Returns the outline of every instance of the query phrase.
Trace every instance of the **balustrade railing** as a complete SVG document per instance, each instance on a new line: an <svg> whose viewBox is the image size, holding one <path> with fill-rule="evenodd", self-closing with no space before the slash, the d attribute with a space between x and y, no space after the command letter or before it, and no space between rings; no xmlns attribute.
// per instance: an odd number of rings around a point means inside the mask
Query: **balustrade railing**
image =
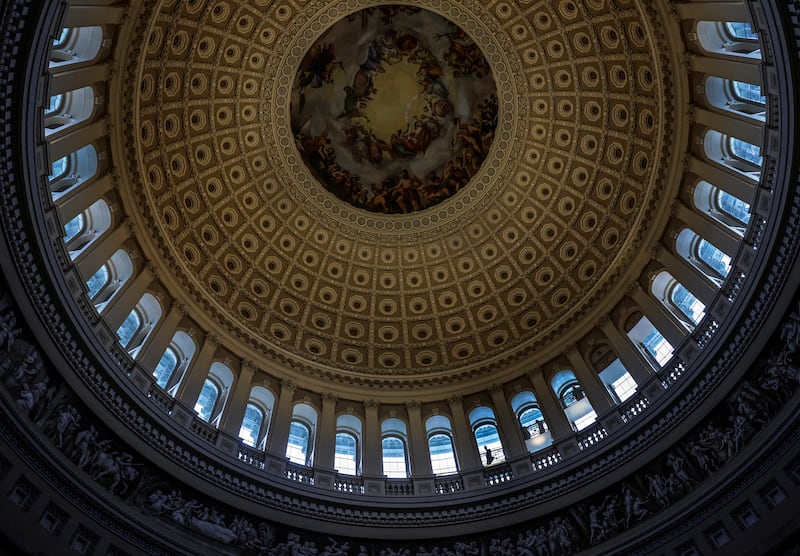
<svg viewBox="0 0 800 556"><path fill-rule="evenodd" d="M414 494L414 487L412 479L386 479L385 486L385 494L395 496L409 496Z"/></svg>
<svg viewBox="0 0 800 556"><path fill-rule="evenodd" d="M201 438L211 443L216 443L220 431L212 425L204 421L198 417L195 417L191 422L189 428L192 433Z"/></svg>
<svg viewBox="0 0 800 556"><path fill-rule="evenodd" d="M675 358L670 364L657 373L665 389L667 389L675 383L683 374L686 370L686 364L682 361Z"/></svg>
<svg viewBox="0 0 800 556"><path fill-rule="evenodd" d="M534 469L538 471L546 469L561 462L562 458L558 450L554 445L544 450L531 454L531 462Z"/></svg>
<svg viewBox="0 0 800 556"><path fill-rule="evenodd" d="M333 488L335 491L353 494L363 494L365 489L364 488L363 479L355 476L347 476L337 475L334 480L333 484Z"/></svg>
<svg viewBox="0 0 800 556"><path fill-rule="evenodd" d="M577 441L579 449L584 450L598 443L608 436L608 433L601 423L597 423L581 432L577 435Z"/></svg>
<svg viewBox="0 0 800 556"><path fill-rule="evenodd" d="M171 411L175 403L174 398L153 382L150 387L147 393L147 397L157 406L168 413Z"/></svg>
<svg viewBox="0 0 800 556"><path fill-rule="evenodd" d="M514 477L513 472L509 464L505 462L505 464L489 467L484 469L484 481L487 486L493 486L511 481Z"/></svg>
<svg viewBox="0 0 800 556"><path fill-rule="evenodd" d="M460 475L452 475L448 476L436 477L434 489L437 494L450 494L462 491L464 487L463 484L463 480Z"/></svg>
<svg viewBox="0 0 800 556"><path fill-rule="evenodd" d="M288 462L284 471L284 476L288 479L296 482L310 485L314 485L314 469L289 462Z"/></svg>
<svg viewBox="0 0 800 556"><path fill-rule="evenodd" d="M643 412L650 404L648 399L642 392L638 392L618 407L622 422L628 423Z"/></svg>
<svg viewBox="0 0 800 556"><path fill-rule="evenodd" d="M239 460L249 465L260 469L264 469L266 464L266 457L264 451L254 448L243 443L240 443L238 453Z"/></svg>

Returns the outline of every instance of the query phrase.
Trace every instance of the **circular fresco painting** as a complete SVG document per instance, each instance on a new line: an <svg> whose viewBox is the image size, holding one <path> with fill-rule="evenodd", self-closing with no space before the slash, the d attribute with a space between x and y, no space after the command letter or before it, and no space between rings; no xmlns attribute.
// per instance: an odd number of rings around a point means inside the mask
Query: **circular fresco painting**
<svg viewBox="0 0 800 556"><path fill-rule="evenodd" d="M356 207L377 213L403 214L426 209L454 195L472 179L489 153L497 122L497 99L493 73L479 48L462 29L437 14L410 6L384 6L361 10L336 23L317 40L303 58L295 79L291 106L293 134L301 156L316 179L332 194Z"/></svg>

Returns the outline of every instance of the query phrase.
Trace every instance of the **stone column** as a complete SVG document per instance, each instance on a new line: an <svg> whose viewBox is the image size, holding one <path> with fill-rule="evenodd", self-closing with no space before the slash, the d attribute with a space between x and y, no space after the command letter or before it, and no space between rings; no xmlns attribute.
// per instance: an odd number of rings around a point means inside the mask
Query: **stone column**
<svg viewBox="0 0 800 556"><path fill-rule="evenodd" d="M495 384L489 387L488 391L492 399L495 414L498 424L498 429L505 452L508 459L514 459L528 453L521 434L521 426L512 412L501 385Z"/></svg>
<svg viewBox="0 0 800 556"><path fill-rule="evenodd" d="M285 379L281 381L281 387L278 402L274 414L272 422L272 429L267 442L267 451L280 458L284 458L288 441L294 405L294 394L296 390L296 385L290 380Z"/></svg>
<svg viewBox="0 0 800 556"><path fill-rule="evenodd" d="M322 395L322 410L316 438L316 446L315 450L316 458L316 467L327 470L335 470L335 440L337 429L336 409L337 397L330 393L326 393Z"/></svg>
<svg viewBox="0 0 800 556"><path fill-rule="evenodd" d="M630 295L642 312L671 345L676 349L688 334L688 330L682 327L664 306L643 290L637 282L633 288Z"/></svg>
<svg viewBox="0 0 800 556"><path fill-rule="evenodd" d="M531 381L536 398L544 418L547 423L554 442L562 457L566 458L578 452L577 444L574 435L574 431L562 408L561 403L557 398L552 388L545 379L540 368L528 372L528 377Z"/></svg>
<svg viewBox="0 0 800 556"><path fill-rule="evenodd" d="M645 389L648 397L656 397L664 390L659 380L654 380L655 372L651 365L627 337L622 334L608 316L604 316L598 322L598 326L608 341L612 349L640 389Z"/></svg>
<svg viewBox="0 0 800 556"><path fill-rule="evenodd" d="M255 372L255 368L252 361L246 361L242 363L238 376L228 397L228 401L221 418L220 428L226 432L237 437L241 428L242 423L250 396L252 381Z"/></svg>
<svg viewBox="0 0 800 556"><path fill-rule="evenodd" d="M102 237L89 245L74 259L74 263L77 267L84 281L88 280L102 265L106 263L131 235L131 227L125 222L122 223Z"/></svg>
<svg viewBox="0 0 800 556"><path fill-rule="evenodd" d="M104 308L102 312L105 321L111 330L116 331L148 290L149 286L153 281L154 276L148 266L145 266L133 280L122 291L118 292Z"/></svg>
<svg viewBox="0 0 800 556"><path fill-rule="evenodd" d="M179 304L173 304L165 317L161 319L152 332L148 341L138 353L137 358L145 369L150 370L155 369L173 338L180 322L185 316L185 308Z"/></svg>
<svg viewBox="0 0 800 556"><path fill-rule="evenodd" d="M453 426L454 443L461 471L467 471L482 467L474 436L467 420L463 406L463 399L459 396L453 396L447 399L451 411Z"/></svg>
<svg viewBox="0 0 800 556"><path fill-rule="evenodd" d="M412 473L412 477L428 477L433 474L427 442L427 435L422 421L421 410L421 403L417 401L410 401L405 403L409 420L409 430L410 458Z"/></svg>
<svg viewBox="0 0 800 556"><path fill-rule="evenodd" d="M208 376L210 368L219 345L218 340L215 335L207 335L204 340L203 346L197 356L193 359L179 385L174 396L191 407L193 407L197 400L204 383Z"/></svg>
<svg viewBox="0 0 800 556"><path fill-rule="evenodd" d="M602 381L596 371L590 367L575 344L569 344L564 354L569 360L581 385L584 389L594 410L598 416L598 420L609 430L615 429L622 423L619 414L616 410L616 404L607 387Z"/></svg>
<svg viewBox="0 0 800 556"><path fill-rule="evenodd" d="M365 414L365 425L364 429L362 474L364 481L365 493L372 495L384 495L385 476L382 467L382 438L378 415L379 403L373 400L368 400L364 402Z"/></svg>

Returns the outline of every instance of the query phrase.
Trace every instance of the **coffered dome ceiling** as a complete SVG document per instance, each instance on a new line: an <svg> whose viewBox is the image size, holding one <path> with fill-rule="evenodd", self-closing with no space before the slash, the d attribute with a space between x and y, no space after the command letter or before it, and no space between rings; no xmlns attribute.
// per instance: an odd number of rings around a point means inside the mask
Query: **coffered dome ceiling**
<svg viewBox="0 0 800 556"><path fill-rule="evenodd" d="M123 201L159 277L196 322L278 375L290 366L297 381L335 380L355 386L406 388L444 380L461 385L482 384L547 360L588 330L623 296L650 256L650 245L662 232L678 180L664 178L680 166L674 136L668 40L660 36L658 17L633 0L491 3L440 0L425 2L425 10L375 2L271 2L264 0L208 4L204 2L148 1L140 8L127 59L123 105L130 108L117 132L115 148L128 166L120 169Z"/></svg>

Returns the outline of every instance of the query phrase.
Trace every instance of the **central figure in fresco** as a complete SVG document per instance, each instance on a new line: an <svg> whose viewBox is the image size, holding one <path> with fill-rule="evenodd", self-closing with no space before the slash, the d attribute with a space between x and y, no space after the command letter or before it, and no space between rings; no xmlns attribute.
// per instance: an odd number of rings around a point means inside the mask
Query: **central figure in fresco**
<svg viewBox="0 0 800 556"><path fill-rule="evenodd" d="M472 179L489 153L497 122L497 95L492 71L479 48L464 31L437 14L410 6L384 6L361 10L334 24L313 44L302 61L295 78L291 108L293 133L299 153L314 176L328 191L357 208L384 214L403 214L426 209L454 195Z"/></svg>

